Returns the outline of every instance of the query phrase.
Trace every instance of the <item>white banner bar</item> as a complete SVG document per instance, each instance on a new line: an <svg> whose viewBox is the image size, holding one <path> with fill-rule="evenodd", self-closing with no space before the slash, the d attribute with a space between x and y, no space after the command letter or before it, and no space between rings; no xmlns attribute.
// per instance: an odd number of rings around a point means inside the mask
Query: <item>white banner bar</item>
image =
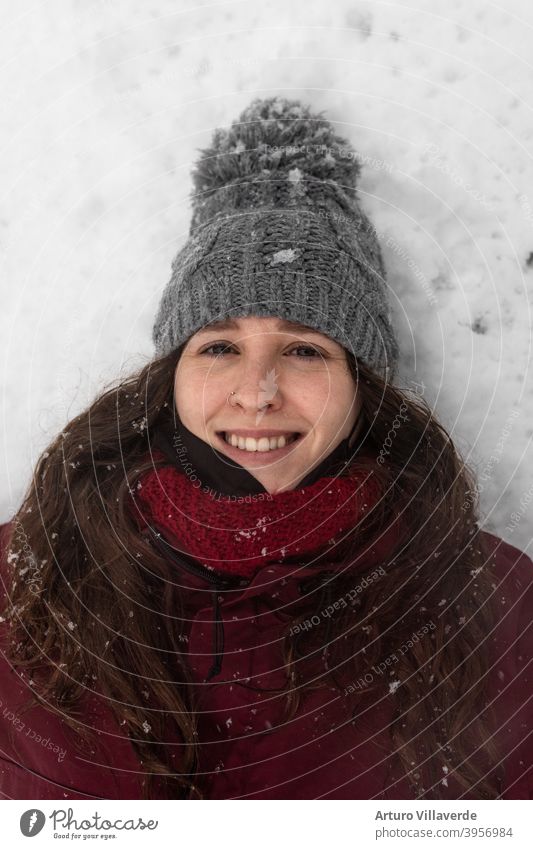
<svg viewBox="0 0 533 849"><path fill-rule="evenodd" d="M211 810L202 812L199 806L203 802L162 800L147 801L139 800L71 801L4 801L2 810L3 846L28 846L28 838L36 837L35 847L57 846L67 841L82 844L122 846L193 847L205 848L229 845L233 849L364 849L370 846L418 849L445 847L513 847L517 849L530 849L533 844L531 829L532 803L527 801L439 801L434 803L419 801L290 801L204 800Z"/></svg>

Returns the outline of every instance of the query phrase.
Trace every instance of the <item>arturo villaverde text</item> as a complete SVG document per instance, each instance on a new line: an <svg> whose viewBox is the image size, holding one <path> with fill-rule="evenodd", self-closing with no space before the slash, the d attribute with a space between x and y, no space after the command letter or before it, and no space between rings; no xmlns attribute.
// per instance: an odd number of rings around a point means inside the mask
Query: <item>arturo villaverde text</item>
<svg viewBox="0 0 533 849"><path fill-rule="evenodd" d="M450 812L438 811L434 809L426 809L412 812L376 811L375 820L411 820L415 819L422 820L477 820L477 813L469 810L457 812Z"/></svg>

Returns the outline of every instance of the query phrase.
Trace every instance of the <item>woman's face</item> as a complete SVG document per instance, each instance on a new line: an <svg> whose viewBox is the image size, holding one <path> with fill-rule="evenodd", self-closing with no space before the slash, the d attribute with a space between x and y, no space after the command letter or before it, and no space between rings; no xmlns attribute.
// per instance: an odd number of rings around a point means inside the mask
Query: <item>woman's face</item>
<svg viewBox="0 0 533 849"><path fill-rule="evenodd" d="M247 469L270 493L292 489L349 435L358 417L361 406L343 347L322 333L295 323L272 317L245 317L206 325L189 339L176 368L174 386L177 412L184 425L194 434Z"/></svg>

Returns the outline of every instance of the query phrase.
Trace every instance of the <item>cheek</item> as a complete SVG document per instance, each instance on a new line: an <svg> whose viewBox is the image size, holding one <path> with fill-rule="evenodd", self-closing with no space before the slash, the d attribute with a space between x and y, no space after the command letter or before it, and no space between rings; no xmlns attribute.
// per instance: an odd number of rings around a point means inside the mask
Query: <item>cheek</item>
<svg viewBox="0 0 533 849"><path fill-rule="evenodd" d="M180 404L185 399L188 403L192 399L196 405L199 399L208 394L212 390L212 386L204 370L187 367L183 367L180 371L176 372L174 382L174 388L176 397L180 399Z"/></svg>
<svg viewBox="0 0 533 849"><path fill-rule="evenodd" d="M313 406L317 409L323 409L330 403L332 395L335 395L335 379L325 369L315 371L309 370L303 373L293 374L287 375L285 386L285 391L288 397L293 398Z"/></svg>
<svg viewBox="0 0 533 849"><path fill-rule="evenodd" d="M355 385L350 375L343 380L339 380L335 387L330 387L325 397L321 399L323 415L323 420L334 426L336 425L343 426L347 423L355 423L361 407L361 400L357 397Z"/></svg>
<svg viewBox="0 0 533 849"><path fill-rule="evenodd" d="M183 422L188 426L191 422L191 416L194 417L194 411L198 409L200 405L197 400L197 392L191 374L183 370L175 375L174 384L175 405L179 416Z"/></svg>
<svg viewBox="0 0 533 849"><path fill-rule="evenodd" d="M184 424L197 424L209 420L210 416L220 408L227 396L224 392L223 382L211 380L204 370L190 371L183 370L181 374L176 374L174 381L175 404L178 413Z"/></svg>
<svg viewBox="0 0 533 849"><path fill-rule="evenodd" d="M346 414L355 393L355 388L352 380L348 377L344 379L338 375L317 374L297 385L293 384L293 397L297 396L318 414L330 418L336 418Z"/></svg>

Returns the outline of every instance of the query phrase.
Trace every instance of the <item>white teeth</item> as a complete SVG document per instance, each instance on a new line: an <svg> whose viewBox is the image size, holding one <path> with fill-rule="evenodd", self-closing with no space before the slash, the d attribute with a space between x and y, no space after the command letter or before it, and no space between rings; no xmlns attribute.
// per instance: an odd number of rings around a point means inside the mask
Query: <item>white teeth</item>
<svg viewBox="0 0 533 849"><path fill-rule="evenodd" d="M286 437L284 436L276 437L263 437L257 440L251 437L246 438L226 433L224 436L226 442L233 446L249 452L266 452L284 447L287 444L293 441L297 437L293 436Z"/></svg>

